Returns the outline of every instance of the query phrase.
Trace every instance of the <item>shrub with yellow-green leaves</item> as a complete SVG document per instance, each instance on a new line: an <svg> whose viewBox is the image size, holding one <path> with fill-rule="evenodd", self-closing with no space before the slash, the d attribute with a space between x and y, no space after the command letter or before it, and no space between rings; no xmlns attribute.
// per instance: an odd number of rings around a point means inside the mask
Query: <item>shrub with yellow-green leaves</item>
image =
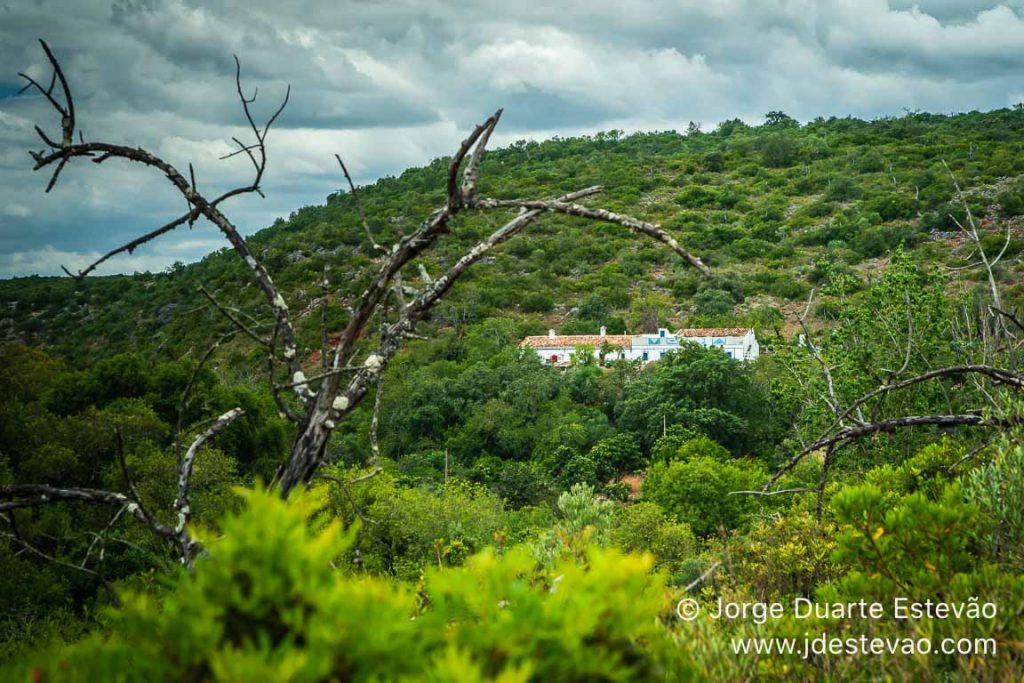
<svg viewBox="0 0 1024 683"><path fill-rule="evenodd" d="M684 561L694 558L697 553L697 542L689 525L674 520L657 504L650 502L640 502L615 509L611 524L610 539L613 545L628 552L651 552L655 557L656 565L672 573L677 572Z"/></svg>
<svg viewBox="0 0 1024 683"><path fill-rule="evenodd" d="M721 544L721 552L729 558L730 571L719 579L742 590L756 600L787 600L798 596L811 597L817 586L835 578L839 572L839 567L832 557L836 547L836 525L827 519L820 522L809 512L793 512L787 515L761 521L745 535L734 534Z"/></svg>
<svg viewBox="0 0 1024 683"><path fill-rule="evenodd" d="M826 523L817 529L812 518L798 515L755 528L748 536L731 539L725 550L729 560L720 571L729 575L713 581L717 595L708 588L702 598L708 610L711 597L734 603L764 599L786 604L783 616L760 623L751 618L715 621L702 615L694 621L677 623L679 642L696 677L708 680L836 681L858 680L1019 681L1024 670L1024 578L980 561L970 544L979 510L964 501L960 488L953 484L935 501L919 491L894 500L873 484L846 487L831 500L836 526ZM750 639L790 639L797 644L792 654L744 652L734 649L735 642ZM863 638L885 640L885 647L897 646L896 654L866 654L847 651L845 643ZM876 619L835 613L835 606L861 602L881 604L884 616ZM813 585L812 603L827 610L795 615L793 597ZM818 651L804 657L804 640L843 640L843 648L836 652ZM948 655L940 650L945 639L973 651ZM909 605L932 601L932 613L913 614ZM801 567L801 558L817 557L821 560ZM835 547L829 559L819 556L828 546ZM915 654L906 653L907 641L915 642ZM804 538L805 549L786 541ZM759 547L758 537L772 544L774 548ZM805 573L809 566L821 572L815 577ZM902 598L903 618L895 602Z"/></svg>
<svg viewBox="0 0 1024 683"><path fill-rule="evenodd" d="M652 558L593 549L585 562L561 561L548 570L539 565L527 548L513 548L502 554L489 550L468 559L464 567L429 570L417 593L403 583L349 573L335 564L355 538L336 522L311 521L312 494L282 502L273 493L245 491L246 509L223 520L218 538L206 537L208 551L190 575L183 572L161 599L141 594L124 595L124 607L111 614L112 635L95 635L64 650L35 674L40 680L71 681L288 680L583 681L676 680L685 673L679 653L662 621L668 604L660 575L651 573Z"/></svg>

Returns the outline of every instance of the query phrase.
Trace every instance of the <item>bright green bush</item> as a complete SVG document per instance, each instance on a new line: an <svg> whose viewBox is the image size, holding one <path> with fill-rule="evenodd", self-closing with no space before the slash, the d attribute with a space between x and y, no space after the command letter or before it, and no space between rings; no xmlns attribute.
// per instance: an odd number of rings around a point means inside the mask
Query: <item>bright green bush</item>
<svg viewBox="0 0 1024 683"><path fill-rule="evenodd" d="M693 533L688 525L671 519L660 506L651 502L641 502L617 508L613 514L609 532L609 539L613 545L627 552L646 552L654 555L657 566L664 568L671 574L678 570L682 562L696 555L697 543Z"/></svg>
<svg viewBox="0 0 1024 683"><path fill-rule="evenodd" d="M650 573L651 556L627 556L614 551L588 551L586 563L560 562L549 571L540 568L524 548L499 555L489 550L468 560L466 568L428 571L419 597L401 584L339 571L334 565L354 540L352 531L343 534L338 524L309 523L313 498L283 502L271 493L245 492L246 510L222 521L223 538L208 537L209 554L199 560L192 575L181 574L163 597L128 593L123 608L110 614L117 635L95 635L41 663L40 677L64 681L287 680L291 681L372 680L506 681L604 680L625 681L677 680L684 672L683 660L658 618L667 607L660 578Z"/></svg>
<svg viewBox="0 0 1024 683"><path fill-rule="evenodd" d="M759 507L758 497L744 494L730 495L735 491L755 489L763 485L767 475L762 466L750 461L722 462L706 455L699 455L686 461L676 461L652 465L643 484L643 499L655 502L679 520L688 524L698 536L704 537L723 529L728 530L740 528Z"/></svg>
<svg viewBox="0 0 1024 683"><path fill-rule="evenodd" d="M702 457L710 458L719 462L727 462L732 459L731 455L726 449L709 438L703 435L686 441L679 446L675 453L671 456L670 460L690 461Z"/></svg>
<svg viewBox="0 0 1024 683"><path fill-rule="evenodd" d="M885 596L900 595L923 600L929 596L941 593L957 574L969 572L975 562L967 547L977 520L977 509L964 503L959 485L950 485L940 500L932 501L921 493L910 494L894 506L877 486L866 484L844 489L832 499L831 504L837 521L843 526L837 540L836 559L855 569L846 579L852 593L858 592L865 596Z"/></svg>
<svg viewBox="0 0 1024 683"><path fill-rule="evenodd" d="M336 486L330 489L330 510L347 525L355 525L367 518L374 520L362 526L351 548L360 551L363 564L369 570L380 573L389 573L408 580L419 579L425 566L458 564L466 555L492 544L496 533L507 531L507 517L502 499L482 485L456 479L435 489L424 487L412 488L404 485L390 473L385 472L357 486ZM338 472L336 478L351 477L348 473Z"/></svg>

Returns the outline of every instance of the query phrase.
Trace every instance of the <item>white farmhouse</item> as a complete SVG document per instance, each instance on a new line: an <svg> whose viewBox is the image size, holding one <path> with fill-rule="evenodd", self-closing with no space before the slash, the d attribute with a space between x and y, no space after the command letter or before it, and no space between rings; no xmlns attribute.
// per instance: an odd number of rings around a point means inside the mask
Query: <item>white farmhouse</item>
<svg viewBox="0 0 1024 683"><path fill-rule="evenodd" d="M557 335L553 329L546 336L528 336L520 343L520 347L531 348L546 362L557 365L568 365L573 354L578 346L586 345L592 347L594 355L600 362L629 358L632 341L632 337L628 335L607 335L605 327L601 327L600 335Z"/></svg>
<svg viewBox="0 0 1024 683"><path fill-rule="evenodd" d="M519 346L532 349L546 362L560 366L568 366L578 347L585 345L591 347L595 358L602 362L624 359L639 361L644 364L659 360L667 353L678 350L682 342L695 342L707 348L719 348L731 358L747 361L757 358L759 354L759 346L753 330L746 328L692 328L682 329L673 334L666 329L659 329L657 333L634 335L608 335L603 326L599 335L557 335L553 329L545 336L532 336L524 339Z"/></svg>

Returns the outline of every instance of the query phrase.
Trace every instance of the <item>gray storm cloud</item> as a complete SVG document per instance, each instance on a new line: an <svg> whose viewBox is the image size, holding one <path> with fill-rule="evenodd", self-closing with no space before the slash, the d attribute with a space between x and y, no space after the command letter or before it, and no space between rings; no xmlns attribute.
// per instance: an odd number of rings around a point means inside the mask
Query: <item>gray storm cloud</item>
<svg viewBox="0 0 1024 683"><path fill-rule="evenodd" d="M318 202L341 185L331 155L341 152L360 183L448 153L469 127L501 105L507 113L495 142L619 129L684 129L691 119L709 126L735 116L755 123L764 112L778 108L802 120L830 115L872 118L913 109L941 112L999 108L1020 100L1024 89L1024 0L998 2L846 0L721 0L714 2L575 0L561 3L280 1L84 0L0 0L0 183L0 276L57 273L62 263L73 267L179 211L181 200L158 179L127 167L72 167L49 197L42 194L46 179L32 173L27 150L36 146L32 124L57 124L38 97L16 96L18 69L43 77L46 65L35 38L45 38L61 57L76 93L80 122L88 137L148 146L181 166L194 162L200 182L214 190L245 179L245 160L218 161L234 136L245 133L233 84L235 53L242 61L246 87L259 89L259 103L268 111L291 83L293 98L271 140L265 200L246 198L230 208L243 231L254 232L302 205ZM218 245L210 226L197 226L112 263L104 272L162 269L174 261L196 259Z"/></svg>

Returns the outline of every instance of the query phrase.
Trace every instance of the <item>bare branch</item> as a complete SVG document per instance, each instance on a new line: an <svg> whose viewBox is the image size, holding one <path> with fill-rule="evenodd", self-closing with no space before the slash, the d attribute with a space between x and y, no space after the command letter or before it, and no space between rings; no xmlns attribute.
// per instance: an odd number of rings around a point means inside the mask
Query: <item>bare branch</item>
<svg viewBox="0 0 1024 683"><path fill-rule="evenodd" d="M237 328L262 346L270 348L270 341L262 337L251 328L238 319L228 308L219 303L209 291L203 285L199 285L198 290Z"/></svg>
<svg viewBox="0 0 1024 683"><path fill-rule="evenodd" d="M298 387L306 387L316 381L338 375L346 373L356 372L363 369L363 366L354 365L356 366L345 366L331 369L321 373L307 377L304 375L300 380L283 383L275 383L274 387L280 390L291 389Z"/></svg>
<svg viewBox="0 0 1024 683"><path fill-rule="evenodd" d="M41 93L61 116L62 135L62 143L60 147L66 148L73 143L75 124L75 113L73 97L67 81L59 62L46 42L40 39L39 41L53 70L49 86L44 89L40 84L30 77L22 73L18 74L28 82L21 92L33 86ZM61 83L64 100L63 106L53 95L53 91L57 80ZM58 147L58 145L49 141L37 126L37 130L50 147Z"/></svg>
<svg viewBox="0 0 1024 683"><path fill-rule="evenodd" d="M447 184L447 209L451 212L456 212L463 205L463 200L467 198L457 186L457 178L459 170L466 155L479 140L479 144L474 152L475 162L471 159L470 164L471 182L475 176L476 169L483 152L483 148L490 136L490 132L497 124L502 114L502 109L499 109L482 124L476 127L469 137L463 141L450 163Z"/></svg>
<svg viewBox="0 0 1024 683"><path fill-rule="evenodd" d="M837 417L838 422L844 418L839 418L840 412L839 401L835 389L831 368L822 356L820 350L814 342L812 334L806 322L806 318L810 311L816 292L816 288L812 288L804 311L798 321L803 331L805 342L812 355L819 365L826 382L828 397L824 399L829 408ZM849 411L845 411L844 417L848 416ZM863 416L858 415L862 421Z"/></svg>
<svg viewBox="0 0 1024 683"><path fill-rule="evenodd" d="M708 579L721 565L721 561L715 561L696 579L684 587L683 591L687 593Z"/></svg>
<svg viewBox="0 0 1024 683"><path fill-rule="evenodd" d="M317 474L317 478L337 484L348 499L350 504L357 515L362 521L370 525L374 525L379 522L367 516L357 503L349 488L350 485L364 481L372 478L384 471L381 467L376 467L368 473L347 481L321 471Z"/></svg>
<svg viewBox="0 0 1024 683"><path fill-rule="evenodd" d="M796 488L780 489L768 491L764 490L743 490L731 491L726 495L754 495L768 497L776 495L817 492L817 488L803 488Z"/></svg>
<svg viewBox="0 0 1024 683"><path fill-rule="evenodd" d="M42 551L26 541L18 535L8 532L0 532L1 536L19 545L25 551L41 559L63 567L77 571L93 577L99 577L97 572L82 565L71 563L61 560Z"/></svg>
<svg viewBox="0 0 1024 683"><path fill-rule="evenodd" d="M174 531L177 536L182 553L182 562L190 566L198 545L185 530L191 515L191 510L188 499L194 461L199 450L207 441L223 431L238 417L245 412L239 408L235 408L223 414L207 429L194 439L179 467L178 482L178 490L174 505L177 516L177 524Z"/></svg>
<svg viewBox="0 0 1024 683"><path fill-rule="evenodd" d="M369 242L374 249L387 252L386 248L376 242L369 224L369 221L359 194L347 169L340 155L335 154L335 157L339 164L350 189L351 194Z"/></svg>
<svg viewBox="0 0 1024 683"><path fill-rule="evenodd" d="M110 520L101 531L97 533L93 533L93 540L90 544L82 561L79 566L84 569L86 566L94 548L99 543L101 547L100 558L100 566L102 570L102 562L104 555L106 540L106 536L126 510L126 505L117 510Z"/></svg>
<svg viewBox="0 0 1024 683"><path fill-rule="evenodd" d="M1024 331L1024 325L1015 315L1008 312L992 304L989 308L990 308L997 313L1005 317L1012 322L1013 322L1016 327L1022 331Z"/></svg>
<svg viewBox="0 0 1024 683"><path fill-rule="evenodd" d="M213 344L207 350L198 362L180 396L175 427L175 446L176 458L179 465L182 461L182 443L181 438L184 422L184 415L188 405L189 396L202 369L218 348L225 342L235 335L235 331L223 335Z"/></svg>
<svg viewBox="0 0 1024 683"><path fill-rule="evenodd" d="M383 372L378 377L374 399L374 403L369 434L370 444L374 462L379 462L380 458L380 450L378 434L380 419L380 413L383 390Z"/></svg>
<svg viewBox="0 0 1024 683"><path fill-rule="evenodd" d="M271 393L282 417L293 422L299 422L301 418L292 411L285 399L280 393L280 390L274 381L276 374L276 357L277 339L279 327L275 325L270 342L270 346L267 356L267 375L270 385ZM292 377L296 377L293 373Z"/></svg>
<svg viewBox="0 0 1024 683"><path fill-rule="evenodd" d="M831 444L827 447L822 464L822 470L817 489L816 502L816 519L820 522L822 517L824 493L830 468L835 452L842 444Z"/></svg>
<svg viewBox="0 0 1024 683"><path fill-rule="evenodd" d="M959 184L947 163L943 159L943 164L949 175L956 191L957 197L960 201L964 209L969 228L965 228L957 218L951 215L950 217L954 222L972 241L981 261L985 266L991 293L993 305L998 308L1002 307L1001 299L993 270L994 262L987 257L973 215ZM1001 258L1003 252L1001 252L999 258ZM1009 233L1007 241L1009 243Z"/></svg>
<svg viewBox="0 0 1024 683"><path fill-rule="evenodd" d="M152 519L137 503L125 494L89 488L63 488L39 484L13 484L0 487L0 501L0 512L6 512L14 509L36 507L55 502L78 502L103 505L126 506L129 513L152 529L157 535L167 538L173 538L175 530Z"/></svg>
<svg viewBox="0 0 1024 683"><path fill-rule="evenodd" d="M931 371L897 382L881 386L853 401L846 410L838 414L836 420L824 433L828 433L839 426L844 418L867 402L879 396L938 378L969 374L973 373L986 376L998 383L1011 385L1018 389L1024 389L1024 375L1010 371L986 365L964 365L947 367Z"/></svg>
<svg viewBox="0 0 1024 683"><path fill-rule="evenodd" d="M235 226L218 207L229 198L251 192L260 192L260 183L266 164L266 135L287 104L291 92L288 88L281 104L261 129L256 125L249 108L250 99L245 98L241 91L240 64L236 58L236 85L246 119L257 138L257 168L253 181L248 185L229 190L212 200L206 199L175 166L144 149L99 142L86 142L74 143L74 110L69 89L60 66L47 45L42 43L65 93L67 104L66 109L51 98L51 103L61 115L64 132L63 143L59 146L50 144L51 152L33 153L35 171L57 163L57 168L51 179L52 184L65 164L75 157L88 157L98 164L112 157L136 162L161 172L184 197L192 208L189 212L160 228L111 252L75 277L82 278L99 263L118 253L132 250L138 246L163 234L186 222L192 223L200 214L217 227L252 271L262 292L272 306L286 357L292 356L289 362L292 372L299 371L298 360L294 357L295 341L287 304L263 265L256 259ZM190 171L190 176L194 181L194 172Z"/></svg>
<svg viewBox="0 0 1024 683"><path fill-rule="evenodd" d="M152 231L130 241L108 252L85 268L74 274L62 265L62 270L67 274L77 280L82 280L100 265L112 257L125 252L132 254L138 247L167 233L184 224L193 220L200 215L195 208L187 213Z"/></svg>
<svg viewBox="0 0 1024 683"><path fill-rule="evenodd" d="M127 506L121 508L122 511L132 504L137 508L131 511L150 528L157 531L158 535L168 536L169 528L159 522L145 507L132 479L127 466L122 432L118 426L115 430L116 444L116 453L125 486L132 500Z"/></svg>
<svg viewBox="0 0 1024 683"><path fill-rule="evenodd" d="M860 424L844 428L829 436L825 436L804 448L777 471L765 486L765 491L811 452L873 434L893 432L899 429L920 426L928 426L949 427L964 426L988 428L996 428L1005 427L1020 423L1022 419L992 419L976 414L953 414L943 415L904 416L870 423Z"/></svg>
<svg viewBox="0 0 1024 683"><path fill-rule="evenodd" d="M494 116L490 125L485 127L469 161L464 172L461 190L463 201L469 201L474 197L478 170L491 135L497 124L503 111L499 109ZM451 186L448 191L451 192Z"/></svg>

